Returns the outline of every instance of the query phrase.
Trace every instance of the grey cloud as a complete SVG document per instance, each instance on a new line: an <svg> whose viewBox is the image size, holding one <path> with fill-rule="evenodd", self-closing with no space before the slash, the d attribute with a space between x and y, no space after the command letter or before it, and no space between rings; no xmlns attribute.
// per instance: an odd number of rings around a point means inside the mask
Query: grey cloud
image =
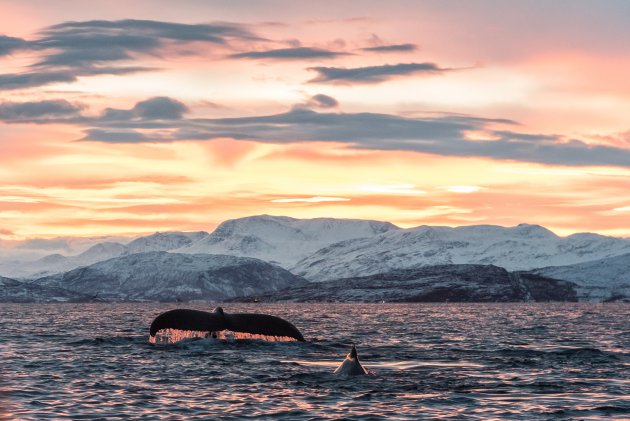
<svg viewBox="0 0 630 421"><path fill-rule="evenodd" d="M79 76L89 76L103 74L112 74L116 75L139 71L146 71L152 69L127 65L139 55L161 56L169 44L183 44L193 42L208 42L224 48L229 48L229 42L233 40L262 40L239 25L223 23L213 24L184 24L144 20L132 20L104 21L96 20L83 22L67 22L49 27L42 31L36 39L28 41L10 37L0 37L0 56L19 48L28 48L39 51L43 57L25 73L0 74L0 89L16 89L33 87L59 82L75 82Z"/></svg>
<svg viewBox="0 0 630 421"><path fill-rule="evenodd" d="M409 151L447 156L474 157L572 166L603 165L630 167L630 150L606 146L593 146L578 140L566 140L559 136L531 134L491 129L494 124L517 124L509 120L484 118L460 115L437 115L430 117L410 118L394 115L370 113L321 113L298 107L286 113L265 116L215 119L185 119L169 122L140 121L118 122L116 126L87 130L85 140L112 142L167 142L193 140L210 140L225 137L271 143L287 143L317 141L328 141L346 143L352 147L360 149ZM489 138L499 140L472 141L466 138L466 131L481 130L489 133ZM143 129L160 129L158 135L154 136L137 132Z"/></svg>
<svg viewBox="0 0 630 421"><path fill-rule="evenodd" d="M29 44L26 40L19 38L1 35L0 36L0 56L6 55L11 53L16 50L28 48Z"/></svg>
<svg viewBox="0 0 630 421"><path fill-rule="evenodd" d="M169 141L190 139L207 140L223 137L231 137L237 139L251 139L273 143L282 143L300 141L340 141L358 145L362 143L376 145L380 142L411 139L426 141L461 137L462 131L475 129L494 121L475 118L467 120L463 117L456 119L441 117L422 119L414 119L385 114L365 113L321 113L303 108L297 107L286 113L264 116L210 119L184 119L177 121L147 121L139 120L117 121L96 120L92 123L101 126L94 128L109 130L158 129L163 133L170 129L170 135L160 139Z"/></svg>
<svg viewBox="0 0 630 421"><path fill-rule="evenodd" d="M445 73L454 69L442 68L433 63L399 63L401 64L389 65L371 66L355 68L317 67L312 67L308 69L318 72L318 76L310 81L313 83L378 83L396 77L417 74L425 74L429 75Z"/></svg>
<svg viewBox="0 0 630 421"><path fill-rule="evenodd" d="M17 74L0 74L0 89L8 90L25 88L44 85L52 83L66 82L64 83L75 82L77 79L76 75L71 72L61 71L52 71L48 72L33 72Z"/></svg>
<svg viewBox="0 0 630 421"><path fill-rule="evenodd" d="M98 129L89 129L84 131L85 135L84 140L86 139L103 142L112 143L129 143L152 142L154 138L146 136L144 134L131 130L124 131L119 129L119 131Z"/></svg>
<svg viewBox="0 0 630 421"><path fill-rule="evenodd" d="M348 55L348 53L327 50L323 49L306 47L296 47L292 48L288 48L260 51L253 51L233 54L229 57L240 59L265 59L288 60L311 59L317 59L334 58L339 56Z"/></svg>
<svg viewBox="0 0 630 421"><path fill-rule="evenodd" d="M105 75L103 74L112 75L121 75L140 72L144 72L158 70L150 67L136 66L105 66L91 67L87 66L80 69L73 69L68 71L74 71L77 76L82 76Z"/></svg>
<svg viewBox="0 0 630 421"><path fill-rule="evenodd" d="M283 142L289 141L310 140L339 141L358 144L364 142L375 144L393 139L403 140L410 139L428 141L436 138L443 139L461 136L461 132L482 126L478 121L454 121L447 118L414 119L385 114L369 113L319 113L311 110L297 108L285 113L267 116L217 119L196 119L192 121L205 125L204 129L219 130L225 133L227 128L234 128L240 133L250 133L260 139Z"/></svg>
<svg viewBox="0 0 630 421"><path fill-rule="evenodd" d="M474 157L563 165L582 166L596 165L630 167L630 149L610 146L591 145L576 139L566 139L558 135L535 134L493 129L495 125L517 125L514 121L503 119L490 119L466 115L438 114L421 117L403 117L396 115L371 113L318 112L297 106L288 112L262 116L208 119L200 118L183 118L188 108L179 101L166 97L155 97L140 102L128 110L108 109L99 117L81 115L81 106L62 100L53 100L19 103L7 102L0 104L0 119L8 122L65 123L84 128L85 135L82 140L115 143L167 142L229 138L269 143L289 143L315 141L327 141L344 143L358 149L411 151L445 156ZM485 131L492 140L470 141L465 134L470 131ZM332 104L333 98L320 94L319 104Z"/></svg>
<svg viewBox="0 0 630 421"><path fill-rule="evenodd" d="M44 101L25 102L21 103L9 102L0 103L0 120L8 122L19 122L23 121L32 122L45 121L50 118L67 117L78 116L83 107L69 102L65 100L42 100Z"/></svg>
<svg viewBox="0 0 630 421"><path fill-rule="evenodd" d="M399 44L383 45L371 47L362 48L363 51L370 52L409 52L414 51L418 48L416 44L408 43L402 43L404 44Z"/></svg>
<svg viewBox="0 0 630 421"><path fill-rule="evenodd" d="M174 120L181 119L184 113L188 112L186 105L179 101L168 97L154 97L137 103L132 109L119 109L107 108L100 118L104 121L122 121L135 119L144 120Z"/></svg>
<svg viewBox="0 0 630 421"><path fill-rule="evenodd" d="M531 134L519 133L507 131L495 131L493 134L500 137L501 140L509 142L511 141L530 142L552 141L557 140L558 136L535 134Z"/></svg>
<svg viewBox="0 0 630 421"><path fill-rule="evenodd" d="M604 146L595 146L576 140L564 144L558 137L555 141L536 143L520 141L495 141L475 142L458 140L451 145L447 145L441 142L437 142L419 147L411 146L407 143L390 143L383 149L396 150L410 150L448 156L488 158L502 160L522 161L546 164L573 166L611 166L630 167L630 151L626 149Z"/></svg>
<svg viewBox="0 0 630 421"><path fill-rule="evenodd" d="M261 39L242 26L234 23L186 24L160 21L127 19L117 21L97 20L77 22L66 22L49 27L45 33L52 34L64 34L73 37L77 35L97 33L114 34L136 32L157 37L181 41L206 41L218 43L223 43L230 38Z"/></svg>
<svg viewBox="0 0 630 421"><path fill-rule="evenodd" d="M120 109L106 108L101 115L95 117L82 114L83 105L71 103L65 100L49 100L19 103L15 102L8 102L0 103L0 121L9 122L36 123L63 123L82 126L94 126L95 133L99 133L99 139L106 139L108 135L119 129L142 128L172 128L173 124L168 121L182 119L184 114L189 111L188 107L181 102L169 97L154 97L137 103L130 109ZM131 136L132 140L139 141L146 140L138 136ZM102 129L107 130L105 134L97 131ZM126 136L132 132L125 132ZM117 138L114 134L112 138Z"/></svg>
<svg viewBox="0 0 630 421"><path fill-rule="evenodd" d="M113 121L130 120L135 116L131 110L121 109L110 108L106 108L100 118L104 121Z"/></svg>
<svg viewBox="0 0 630 421"><path fill-rule="evenodd" d="M255 35L235 24L183 24L166 22L132 19L116 21L102 21L68 22L50 27L43 32L43 37L33 43L45 50L58 49L37 64L44 66L77 66L92 65L96 63L120 61L130 59L132 54L157 54L166 41L173 41L182 43L199 41L217 44L226 44L228 40L233 38L246 39L256 39Z"/></svg>
<svg viewBox="0 0 630 421"><path fill-rule="evenodd" d="M188 109L182 102L166 97L155 97L153 98L139 102L134 106L133 110L139 118L148 120L155 119L181 119L184 113L188 111Z"/></svg>
<svg viewBox="0 0 630 421"><path fill-rule="evenodd" d="M338 101L334 98L330 96L322 94L318 94L311 97L308 103L309 106L319 108L333 108L339 105Z"/></svg>
<svg viewBox="0 0 630 421"><path fill-rule="evenodd" d="M76 82L79 76L90 76L107 74L114 75L120 75L139 72L150 71L155 69L144 67L133 67L129 66L119 67L102 67L90 68L88 67L79 69L49 70L45 69L40 71L15 74L0 74L0 90L9 90L22 89L41 86L53 83L69 83Z"/></svg>

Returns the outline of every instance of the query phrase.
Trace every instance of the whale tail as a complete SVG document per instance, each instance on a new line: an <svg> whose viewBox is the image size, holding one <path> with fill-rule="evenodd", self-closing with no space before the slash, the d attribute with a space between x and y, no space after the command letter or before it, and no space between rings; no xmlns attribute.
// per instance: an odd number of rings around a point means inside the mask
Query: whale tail
<svg viewBox="0 0 630 421"><path fill-rule="evenodd" d="M161 314L154 319L150 327L150 341L155 339L157 333L164 330L189 331L195 335L204 333L209 334L226 330L236 333L237 337L250 338L257 338L277 340L291 340L304 341L302 334L294 325L287 321L278 317L264 314L246 313L225 313L221 307L217 307L212 313L208 312L189 309L179 309L171 310Z"/></svg>

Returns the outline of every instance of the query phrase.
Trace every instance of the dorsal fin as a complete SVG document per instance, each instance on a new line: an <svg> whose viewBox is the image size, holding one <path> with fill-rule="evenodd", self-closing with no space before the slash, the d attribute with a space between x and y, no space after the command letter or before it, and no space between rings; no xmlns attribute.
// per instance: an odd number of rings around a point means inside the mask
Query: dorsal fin
<svg viewBox="0 0 630 421"><path fill-rule="evenodd" d="M352 349L349 355L350 358L353 359L358 359L358 357L355 345L353 343Z"/></svg>

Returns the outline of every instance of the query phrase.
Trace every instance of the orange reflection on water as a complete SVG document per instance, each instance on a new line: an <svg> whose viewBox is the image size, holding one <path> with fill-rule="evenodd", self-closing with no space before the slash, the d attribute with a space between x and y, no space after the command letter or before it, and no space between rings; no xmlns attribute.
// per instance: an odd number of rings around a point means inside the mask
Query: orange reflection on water
<svg viewBox="0 0 630 421"><path fill-rule="evenodd" d="M149 342L153 344L173 344L184 340L199 339L236 340L262 340L272 342L276 342L297 341L294 338L286 336L280 336L256 334L241 332L234 332L229 330L225 330L213 332L205 331L194 331L174 329L162 329L153 336L149 336Z"/></svg>

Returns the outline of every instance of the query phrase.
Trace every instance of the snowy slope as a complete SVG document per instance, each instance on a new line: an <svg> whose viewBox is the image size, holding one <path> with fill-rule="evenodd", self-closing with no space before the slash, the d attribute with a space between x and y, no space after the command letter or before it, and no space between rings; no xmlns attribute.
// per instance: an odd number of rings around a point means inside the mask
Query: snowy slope
<svg viewBox="0 0 630 421"><path fill-rule="evenodd" d="M312 281L322 281L376 274L391 270L443 264L491 264L511 270L528 270L547 266L566 265L630 253L630 240L590 234L577 234L562 238L541 226L522 224L515 227L488 226L442 227L423 226L404 230L393 230L369 238L350 240L330 245L289 268L293 272Z"/></svg>
<svg viewBox="0 0 630 421"><path fill-rule="evenodd" d="M35 260L51 254L58 254L66 256L77 255L84 252L93 246L100 243L111 242L126 244L133 239L133 237L111 236L101 236L97 237L60 237L48 239L37 238L18 241L0 241L0 260Z"/></svg>
<svg viewBox="0 0 630 421"><path fill-rule="evenodd" d="M372 237L382 233L399 230L399 228L390 223L366 220L337 219L329 218L305 219L296 219L288 217L261 215L226 221L208 236L190 245L173 251L181 253L195 253L226 254L240 256L254 257L288 267L318 250L331 244L341 241L366 237Z"/></svg>
<svg viewBox="0 0 630 421"><path fill-rule="evenodd" d="M140 237L130 242L127 246L127 254L141 253L155 251L166 251L173 250L187 246L208 236L208 232L158 232L151 235Z"/></svg>
<svg viewBox="0 0 630 421"><path fill-rule="evenodd" d="M277 266L255 259L221 255L190 255L162 252L149 252L123 256L73 270L69 272L39 279L31 282L38 285L62 288L101 299L114 300L148 300L171 301L196 299L217 300L281 289L294 285L302 285L306 281Z"/></svg>
<svg viewBox="0 0 630 421"><path fill-rule="evenodd" d="M620 297L630 298L630 254L624 255L565 266L548 267L535 270L531 272L558 279L569 280L578 284L578 294L582 300L589 300L600 301L609 299L615 297L622 298Z"/></svg>
<svg viewBox="0 0 630 421"><path fill-rule="evenodd" d="M73 239L67 238L51 240L30 240L19 247L34 243L43 247L51 247L55 249L62 249L64 253L68 250L81 249L83 245L94 244L78 255L70 255L59 253L50 254L34 260L22 259L0 259L0 276L22 279L32 279L69 271L73 269L124 255L153 251L167 251L185 246L209 235L205 232L165 232L139 237L129 242L130 238L125 240L126 245L116 242L103 241L93 244L95 239ZM74 248L62 246L62 245L74 244Z"/></svg>
<svg viewBox="0 0 630 421"><path fill-rule="evenodd" d="M123 255L127 253L127 246L117 243L107 242L97 244L80 254L75 256L64 256L60 254L52 254L33 261L13 261L0 263L0 275L10 276L16 278L22 279L37 278L54 274L68 271L78 267L89 265L94 263Z"/></svg>

